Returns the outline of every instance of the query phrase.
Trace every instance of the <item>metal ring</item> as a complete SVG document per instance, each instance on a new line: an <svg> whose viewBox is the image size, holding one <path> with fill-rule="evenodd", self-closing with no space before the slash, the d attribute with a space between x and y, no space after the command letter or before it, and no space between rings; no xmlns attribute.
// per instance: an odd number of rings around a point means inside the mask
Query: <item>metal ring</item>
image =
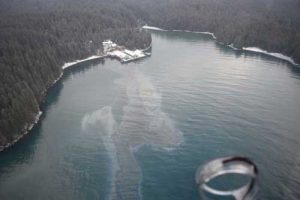
<svg viewBox="0 0 300 200"><path fill-rule="evenodd" d="M258 172L256 165L249 159L245 157L233 156L231 157L227 157L215 159L199 167L196 173L196 182L200 191L204 191L214 195L221 196L231 196L238 200L253 199L249 196L253 196L254 187L256 183ZM206 184L215 178L225 174L240 174L249 176L251 178L248 183L236 189L227 191L218 190L211 187Z"/></svg>

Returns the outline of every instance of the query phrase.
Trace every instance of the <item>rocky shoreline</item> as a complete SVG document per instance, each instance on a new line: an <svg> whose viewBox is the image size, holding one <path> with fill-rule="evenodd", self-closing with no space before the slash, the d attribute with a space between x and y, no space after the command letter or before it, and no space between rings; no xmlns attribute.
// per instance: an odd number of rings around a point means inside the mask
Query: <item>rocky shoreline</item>
<svg viewBox="0 0 300 200"><path fill-rule="evenodd" d="M20 135L11 142L8 143L4 146L0 146L0 152L3 151L8 148L12 146L16 143L31 131L35 124L36 125L38 123L42 114L42 113L40 110L39 113L36 115L35 120L33 123L25 125L24 130Z"/></svg>

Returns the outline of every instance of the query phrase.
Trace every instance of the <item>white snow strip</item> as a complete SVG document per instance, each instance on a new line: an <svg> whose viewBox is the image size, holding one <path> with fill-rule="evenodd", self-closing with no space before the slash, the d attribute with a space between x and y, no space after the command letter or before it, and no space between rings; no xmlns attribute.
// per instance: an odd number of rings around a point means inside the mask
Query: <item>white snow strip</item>
<svg viewBox="0 0 300 200"><path fill-rule="evenodd" d="M300 65L296 63L292 58L287 56L280 53L275 53L266 51L261 49L257 47L245 47L241 48L245 51L248 51L260 53L268 55L285 60L289 62L294 65Z"/></svg>
<svg viewBox="0 0 300 200"><path fill-rule="evenodd" d="M144 26L141 28L152 30L167 31L180 32L195 33L209 35L213 37L213 39L216 39L216 35L215 37L214 33L208 32L201 32L186 30L167 30L152 26L144 25L146 26Z"/></svg>
<svg viewBox="0 0 300 200"><path fill-rule="evenodd" d="M155 27L146 25L141 28L152 30L166 31L168 31L157 27Z"/></svg>
<svg viewBox="0 0 300 200"><path fill-rule="evenodd" d="M63 65L62 68L63 70L69 67L78 63L79 63L90 60L98 58L100 58L103 56L99 56L93 55L95 56L91 56L87 58L81 60L77 60L72 62L68 62Z"/></svg>
<svg viewBox="0 0 300 200"><path fill-rule="evenodd" d="M35 118L35 119L34 123L30 124L28 128L28 129L25 134L26 134L33 128L35 124L37 124L39 120L41 115L42 115L42 113L40 110L38 114ZM17 142L16 140L15 142Z"/></svg>
<svg viewBox="0 0 300 200"><path fill-rule="evenodd" d="M125 52L118 50L114 50L116 51L108 52L107 55L114 56L115 56L121 59L127 59L125 58L129 57Z"/></svg>
<svg viewBox="0 0 300 200"><path fill-rule="evenodd" d="M197 33L209 35L211 35L213 39L217 40L215 39L217 39L215 35L213 34L215 33L207 32L194 32Z"/></svg>
<svg viewBox="0 0 300 200"><path fill-rule="evenodd" d="M63 73L61 73L59 77L53 81L52 85L53 85L58 81L60 80L63 75Z"/></svg>
<svg viewBox="0 0 300 200"><path fill-rule="evenodd" d="M195 33L199 34L203 34L212 36L213 39L217 39L215 35L213 34L215 33L207 32L201 32L186 30L172 30L170 31L180 32Z"/></svg>
<svg viewBox="0 0 300 200"><path fill-rule="evenodd" d="M234 44L233 43L227 46L231 48L234 50L240 50L238 48L234 47Z"/></svg>

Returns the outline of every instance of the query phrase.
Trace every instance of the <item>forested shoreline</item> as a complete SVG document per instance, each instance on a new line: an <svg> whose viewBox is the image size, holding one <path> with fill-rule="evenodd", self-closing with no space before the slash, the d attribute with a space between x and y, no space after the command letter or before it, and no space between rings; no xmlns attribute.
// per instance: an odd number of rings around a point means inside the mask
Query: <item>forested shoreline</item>
<svg viewBox="0 0 300 200"><path fill-rule="evenodd" d="M300 63L300 0L209 0L166 0L162 1L158 0L141 0L137 3L136 0L127 0L135 3L139 6L137 10L143 10L141 17L148 25L162 28L168 30L187 30L201 32L209 32L214 33L218 41L227 45L233 44L236 48L249 47L258 47L267 51L281 53L294 59L296 63Z"/></svg>
<svg viewBox="0 0 300 200"><path fill-rule="evenodd" d="M111 3L87 1L83 2L77 1L51 1L41 4L35 3L43 1L23 1L0 2L0 71L1 75L0 84L0 148L15 140L21 134L23 134L34 121L39 112L39 104L42 100L45 92L62 73L62 65L66 62L85 58L98 53L102 51L102 41L109 38L120 44L132 49L137 48L146 48L151 42L151 36L143 30L137 28L138 22L131 12L118 2L109 2Z"/></svg>
<svg viewBox="0 0 300 200"><path fill-rule="evenodd" d="M139 48L144 48L151 43L151 35L139 28L145 24L160 27L164 29L173 30L209 31L214 33L219 41L227 45L232 44L237 48L253 46L272 52L277 52L291 57L300 64L300 0L138 0L20 0L0 0L0 71L1 75L0 84L0 148L15 139L33 123L39 111L39 105L48 87L59 77L62 72L61 66L66 62L85 58L98 53L102 51L102 41L109 38L118 43L132 49Z"/></svg>

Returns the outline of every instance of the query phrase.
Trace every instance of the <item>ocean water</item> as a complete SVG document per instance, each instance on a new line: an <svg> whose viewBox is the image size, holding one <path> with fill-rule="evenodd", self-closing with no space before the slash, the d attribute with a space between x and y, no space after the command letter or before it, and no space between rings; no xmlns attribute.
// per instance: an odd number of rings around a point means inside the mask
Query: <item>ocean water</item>
<svg viewBox="0 0 300 200"><path fill-rule="evenodd" d="M44 113L40 122L28 135L15 146L0 154L0 199L73 199L102 199L106 200L123 199L163 200L200 199L195 183L194 176L198 166L213 158L231 155L240 155L250 157L259 167L259 194L261 199L300 199L300 69L278 59L254 53L237 51L219 45L208 36L190 33L152 31L153 46L151 57L128 64L121 64L113 59L102 62L88 62L67 70L62 80L50 89L42 108Z"/></svg>

